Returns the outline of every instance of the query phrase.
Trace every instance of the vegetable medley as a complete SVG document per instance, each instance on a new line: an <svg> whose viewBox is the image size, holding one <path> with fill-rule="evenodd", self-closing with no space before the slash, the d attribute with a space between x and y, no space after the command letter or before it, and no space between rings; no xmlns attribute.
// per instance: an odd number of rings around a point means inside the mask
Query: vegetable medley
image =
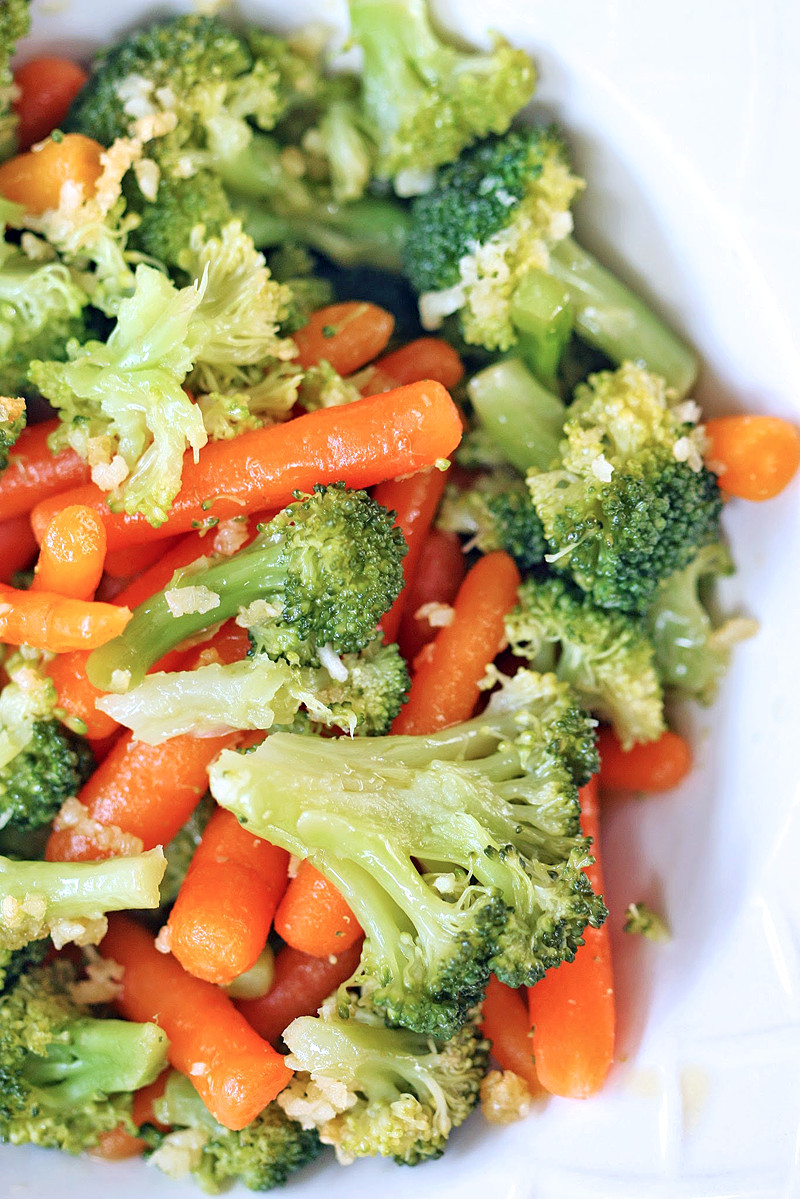
<svg viewBox="0 0 800 1199"><path fill-rule="evenodd" d="M351 39L364 52L361 74L331 72L328 48L313 29L287 39L201 15L176 16L134 31L83 67L55 56L10 63L30 20L26 0L0 7L0 644L0 1140L115 1158L144 1154L152 1165L214 1193L236 1180L257 1191L276 1186L330 1145L342 1165L376 1153L410 1165L435 1157L479 1102L490 1122L517 1120L544 1093L585 1098L602 1088L613 1061L615 1010L608 921L659 941L670 936L665 916L640 903L610 917L603 899L597 804L606 790L669 790L691 769L689 744L668 726L668 700L712 701L734 644L756 631L750 619L720 616L709 593L734 568L720 524L724 498L771 499L789 482L800 461L799 432L778 418L732 415L705 422L691 394L698 368L693 350L573 238L571 206L584 189L561 130L520 118L535 88L530 58L498 37L486 52L455 49L433 29L423 0L350 0Z"/></svg>

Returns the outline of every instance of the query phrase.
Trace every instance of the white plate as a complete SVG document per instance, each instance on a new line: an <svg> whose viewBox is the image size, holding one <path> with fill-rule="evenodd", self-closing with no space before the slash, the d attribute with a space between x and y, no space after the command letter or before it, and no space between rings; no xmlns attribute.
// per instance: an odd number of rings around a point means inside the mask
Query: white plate
<svg viewBox="0 0 800 1199"><path fill-rule="evenodd" d="M800 1194L797 1141L800 1107L799 941L795 912L800 799L797 600L800 590L798 486L766 505L731 504L724 518L741 571L729 595L764 623L758 639L741 648L717 705L693 722L698 768L687 785L670 796L616 806L605 813L604 848L614 930L628 901L647 899L665 909L676 933L673 944L660 948L616 935L621 1022L618 1064L602 1097L586 1102L552 1101L525 1123L500 1131L487 1128L478 1114L454 1138L446 1157L411 1174L388 1163L359 1163L345 1172L326 1161L289 1185L296 1199L346 1199L356 1187L395 1199L415 1193L422 1199L573 1199L788 1198ZM515 3L451 0L437 9L448 25L478 39L489 22L534 54L541 71L536 108L563 122L589 188L577 214L580 236L658 304L699 348L706 362L699 395L711 411L755 410L798 418L800 303L800 184L796 148L800 93L800 6L793 0L675 0L663 5L631 0L519 0ZM198 1195L192 1184L175 1184L137 1163L99 1164L39 1151L1 1147L0 1198L47 1199L59 1193L100 1199L111 1186L117 1199ZM155 7L132 0L36 0L32 50L87 51ZM295 23L311 17L342 21L342 4L296 0L290 9L264 0L239 6L246 15Z"/></svg>

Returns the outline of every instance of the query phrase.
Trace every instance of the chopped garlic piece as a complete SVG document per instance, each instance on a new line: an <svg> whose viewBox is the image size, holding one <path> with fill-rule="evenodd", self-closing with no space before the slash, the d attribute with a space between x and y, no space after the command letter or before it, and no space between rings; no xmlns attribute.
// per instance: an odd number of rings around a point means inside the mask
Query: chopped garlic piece
<svg viewBox="0 0 800 1199"><path fill-rule="evenodd" d="M348 670L340 658L329 644L327 644L318 648L318 656L321 664L327 671L333 680L340 682L346 682L349 676Z"/></svg>
<svg viewBox="0 0 800 1199"><path fill-rule="evenodd" d="M610 482L614 468L612 464L607 460L602 453L592 461L591 466L592 474L600 481L606 483Z"/></svg>
<svg viewBox="0 0 800 1199"><path fill-rule="evenodd" d="M442 603L433 601L420 606L414 614L415 618L421 620L426 620L431 628L440 628L449 627L453 622L456 613L452 606Z"/></svg>
<svg viewBox="0 0 800 1199"><path fill-rule="evenodd" d="M492 1070L486 1076L481 1083L480 1092L481 1109L488 1122L495 1124L508 1124L516 1122L526 1117L531 1109L531 1095L525 1080L513 1072Z"/></svg>
<svg viewBox="0 0 800 1199"><path fill-rule="evenodd" d="M198 613L203 614L211 611L219 606L221 601L219 594L202 585L190 585L182 587L172 588L164 592L165 600L171 614L176 617Z"/></svg>

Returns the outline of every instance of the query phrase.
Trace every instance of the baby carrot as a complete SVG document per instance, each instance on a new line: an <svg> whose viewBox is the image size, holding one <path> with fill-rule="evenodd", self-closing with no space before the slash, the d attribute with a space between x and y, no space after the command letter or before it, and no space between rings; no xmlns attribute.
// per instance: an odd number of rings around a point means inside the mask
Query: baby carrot
<svg viewBox="0 0 800 1199"><path fill-rule="evenodd" d="M452 623L440 630L431 646L431 652L420 665L413 679L408 701L395 720L392 732L406 734L427 733L470 718L480 694L479 684L488 666L495 658L503 642L505 617L515 604L520 575L513 561L505 552L498 551L481 557L466 576L456 596Z"/></svg>
<svg viewBox="0 0 800 1199"><path fill-rule="evenodd" d="M73 650L54 657L47 667L47 671L56 688L58 706L71 716L85 724L87 737L94 739L103 739L114 733L119 727L118 723L111 717L95 707L96 701L106 693L94 687L87 677L85 664L91 651Z"/></svg>
<svg viewBox="0 0 800 1199"><path fill-rule="evenodd" d="M598 745L601 761L599 779L601 791L618 791L623 790L653 792L668 791L677 786L688 775L692 765L691 749L685 739L669 729L655 741L644 744L636 744L629 750L624 750L612 729L604 727L599 732Z"/></svg>
<svg viewBox="0 0 800 1199"><path fill-rule="evenodd" d="M179 537L140 546L134 546L106 555L104 567L104 573L115 579L124 580L131 579L149 569L177 544Z"/></svg>
<svg viewBox="0 0 800 1199"><path fill-rule="evenodd" d="M268 993L256 999L236 1000L236 1006L259 1035L276 1046L285 1028L297 1017L315 1015L322 1004L339 986L352 976L360 960L361 944L360 938L349 948L324 957L308 954L286 944L275 957L273 984Z"/></svg>
<svg viewBox="0 0 800 1199"><path fill-rule="evenodd" d="M491 976L482 1007L482 1033L492 1044L492 1054L502 1069L511 1071L525 1080L532 1095L541 1094L543 1090L534 1065L530 1023L527 1006L520 992L500 982L496 977Z"/></svg>
<svg viewBox="0 0 800 1199"><path fill-rule="evenodd" d="M55 653L59 653L78 648L96 648L119 635L131 617L130 609L124 607L69 598L48 592L21 591L3 584L0 588L0 642L17 645L25 645Z"/></svg>
<svg viewBox="0 0 800 1199"><path fill-rule="evenodd" d="M130 1133L121 1121L116 1127L100 1134L96 1144L88 1149L89 1157L107 1161L118 1161L141 1155L147 1146L146 1142Z"/></svg>
<svg viewBox="0 0 800 1199"><path fill-rule="evenodd" d="M275 930L286 943L301 951L320 957L338 953L352 946L363 934L356 918L337 888L308 861L304 860L299 866L296 876L291 880L275 915Z"/></svg>
<svg viewBox="0 0 800 1199"><path fill-rule="evenodd" d="M403 569L405 585L389 611L382 617L381 626L386 642L396 641L409 585L414 577L423 542L434 518L446 484L446 472L434 468L406 478L389 480L378 485L373 492L373 498L380 504L396 513L396 524L402 531L408 546L408 552L403 562Z"/></svg>
<svg viewBox="0 0 800 1199"><path fill-rule="evenodd" d="M28 514L36 504L54 495L88 483L90 476L88 465L69 447L54 456L50 451L47 438L60 425L57 419L25 427L12 449L8 466L0 475L0 520Z"/></svg>
<svg viewBox="0 0 800 1199"><path fill-rule="evenodd" d="M706 458L712 469L719 472L719 486L725 493L752 501L763 501L778 495L790 482L800 466L800 431L793 424L776 417L757 415L733 415L709 420L705 426L708 443Z"/></svg>
<svg viewBox="0 0 800 1199"><path fill-rule="evenodd" d="M166 1132L169 1127L158 1120L154 1110L154 1103L163 1096L167 1081L171 1072L167 1067L153 1082L137 1090L133 1096L131 1115L134 1122L138 1128L145 1124L151 1124L160 1130Z"/></svg>
<svg viewBox="0 0 800 1199"><path fill-rule="evenodd" d="M455 350L443 338L423 337L412 341L379 359L375 364L375 369L392 379L400 386L426 379L438 380L449 392L456 387L464 375L463 363Z"/></svg>
<svg viewBox="0 0 800 1199"><path fill-rule="evenodd" d="M154 529L143 517L109 512L105 494L92 484L44 501L33 510L32 522L39 537L56 511L69 504L86 503L100 513L106 525L109 550L159 539L203 525L211 518L223 520L257 511L284 507L291 502L295 490L310 492L314 485L343 481L352 488L370 487L388 478L418 472L450 454L460 441L463 428L456 408L445 389L435 382L422 382L363 399L347 405L314 411L281 424L245 433L231 440L206 445L196 464L189 455L184 459L182 487L164 524Z"/></svg>
<svg viewBox="0 0 800 1199"><path fill-rule="evenodd" d="M20 150L25 150L46 137L62 123L74 98L87 81L87 75L79 65L68 59L55 56L39 56L14 69L14 82L16 90L13 106L18 119L17 138Z"/></svg>
<svg viewBox="0 0 800 1199"><path fill-rule="evenodd" d="M190 1079L215 1118L226 1127L237 1131L249 1124L287 1084L293 1074L280 1055L253 1030L222 990L187 973L172 955L159 953L150 933L127 916L112 917L100 953L124 966L121 997L115 1004L125 1018L136 1021L155 1021L168 1035L170 1063Z"/></svg>
<svg viewBox="0 0 800 1199"><path fill-rule="evenodd" d="M434 639L438 630L426 617L417 618L418 611L426 605L431 604L452 606L466 572L466 561L457 534L431 528L423 542L415 572L409 583L398 636L401 651L408 662L413 664L421 650Z"/></svg>
<svg viewBox="0 0 800 1199"><path fill-rule="evenodd" d="M92 509L81 506L71 506L61 510L53 519L45 532L31 590L52 592L76 599L89 600L93 597L103 572L106 543L105 527L101 519Z"/></svg>
<svg viewBox="0 0 800 1199"><path fill-rule="evenodd" d="M572 1098L586 1098L601 1090L613 1061L615 1034L615 1005L608 923L597 929L586 927L583 943L573 960L549 971L541 981L529 989L529 1010L537 1077L549 1093ZM598 841L599 821L597 776L581 789L582 831L593 840L592 851L596 862L586 870L595 892L602 892L603 884Z"/></svg>
<svg viewBox="0 0 800 1199"><path fill-rule="evenodd" d="M218 985L226 985L252 967L265 945L277 906L286 888L289 853L242 828L233 814L223 809L216 809L195 852L168 920L170 950L187 972Z"/></svg>
<svg viewBox="0 0 800 1199"><path fill-rule="evenodd" d="M385 348L394 329L394 317L385 310L369 302L348 301L324 307L311 315L309 322L293 335L297 346L299 363L305 369L324 359L342 375L347 375L365 366Z"/></svg>
<svg viewBox="0 0 800 1199"><path fill-rule="evenodd" d="M78 133L69 133L58 139L46 140L36 149L18 155L0 164L0 195L23 206L28 213L39 214L58 207L62 188L65 183L81 185L85 196L92 194L102 170L101 159L104 149L97 141Z"/></svg>
<svg viewBox="0 0 800 1199"><path fill-rule="evenodd" d="M36 557L38 547L27 514L0 521L0 582L10 583L14 574L32 564Z"/></svg>

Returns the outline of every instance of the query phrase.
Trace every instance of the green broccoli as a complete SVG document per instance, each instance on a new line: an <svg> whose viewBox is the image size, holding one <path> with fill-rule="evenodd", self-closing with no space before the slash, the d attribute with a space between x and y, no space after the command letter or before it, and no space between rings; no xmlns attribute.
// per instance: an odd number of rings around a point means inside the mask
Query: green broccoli
<svg viewBox="0 0 800 1199"><path fill-rule="evenodd" d="M668 943L672 938L672 933L665 919L643 902L629 904L627 908L623 928L626 933L641 936L656 943Z"/></svg>
<svg viewBox="0 0 800 1199"><path fill-rule="evenodd" d="M488 1068L489 1043L480 1036L478 1010L471 1011L465 1024L447 1042L435 1041L405 1029L390 1028L362 1002L340 1012L337 1002L328 1000L317 1017L295 1018L283 1035L290 1052L289 1063L298 1072L276 1102L304 1127L318 1129L322 1143L332 1145L341 1164L350 1164L357 1158L378 1155L393 1157L398 1164L414 1165L442 1155L451 1130L462 1123L478 1103L480 1083Z"/></svg>
<svg viewBox="0 0 800 1199"><path fill-rule="evenodd" d="M38 658L18 652L13 654L3 663L9 680L0 692L0 828L10 828L25 832L49 823L56 815L64 800L77 793L94 768L94 757L86 740L63 725L56 715L57 698L54 684L44 672Z"/></svg>
<svg viewBox="0 0 800 1199"><path fill-rule="evenodd" d="M533 127L479 143L439 173L434 187L413 202L411 228L405 242L405 270L420 297L420 311L425 328L436 328L450 313L457 313L466 342L505 352L515 346L545 383L552 383L571 328L618 363L636 359L663 376L680 397L688 393L698 369L693 353L644 303L576 244L571 235L571 202L583 184L571 171L562 139L553 128Z"/></svg>
<svg viewBox="0 0 800 1199"><path fill-rule="evenodd" d="M52 946L47 937L40 940L32 941L20 948L14 950L6 949L0 949L0 994L11 989L22 976L41 964Z"/></svg>
<svg viewBox="0 0 800 1199"><path fill-rule="evenodd" d="M8 464L10 454L16 442L26 423L26 408L24 400L16 396L0 396L0 471L4 470Z"/></svg>
<svg viewBox="0 0 800 1199"><path fill-rule="evenodd" d="M424 190L437 166L454 162L465 147L490 133L505 133L515 115L529 102L535 86L535 71L529 56L497 36L491 52L466 52L444 42L432 28L426 0L349 0L352 39L364 52L362 107L365 125L377 147L377 175L393 179L398 193L408 195Z"/></svg>
<svg viewBox="0 0 800 1199"><path fill-rule="evenodd" d="M500 467L490 474L476 474L465 489L448 484L436 521L438 528L467 537L466 549L476 548L484 553L503 549L512 556L522 571L528 571L542 564L547 550L543 529L524 481L516 472Z"/></svg>
<svg viewBox="0 0 800 1199"><path fill-rule="evenodd" d="M531 984L552 966L573 957L586 923L601 923L606 910L583 874L589 847L580 834L577 783L585 782L595 767L594 722L575 705L568 688L553 677L522 671L493 697L482 716L431 736L391 736L377 741L274 733L248 756L224 752L210 770L212 795L250 830L310 860L340 888L368 937L354 981L388 1020L446 1040L481 997L491 970L511 985Z"/></svg>
<svg viewBox="0 0 800 1199"><path fill-rule="evenodd" d="M5 0L0 7L0 161L7 159L15 153L17 148L17 118L13 108L14 84L10 64L17 43L30 31L30 0Z"/></svg>
<svg viewBox="0 0 800 1199"><path fill-rule="evenodd" d="M215 1120L188 1079L174 1071L168 1077L163 1096L155 1102L156 1117L171 1126L172 1132L161 1139L149 1162L173 1177L184 1177L188 1171L206 1193L216 1194L238 1181L251 1190L262 1191L284 1184L291 1174L313 1161L321 1151L317 1132L306 1130L288 1118L276 1103L271 1103L248 1125L238 1131L230 1131ZM186 1129L195 1135L191 1148L186 1148Z"/></svg>
<svg viewBox="0 0 800 1199"><path fill-rule="evenodd" d="M65 943L98 944L105 933L107 912L132 909L157 908L159 901L159 885L166 863L160 847L144 853L95 861L69 863L38 861L19 861L0 856L0 894L4 895L0 909L0 951L21 949L30 942L50 935L58 949Z"/></svg>
<svg viewBox="0 0 800 1199"><path fill-rule="evenodd" d="M167 1064L167 1037L156 1024L93 1018L87 1008L75 1002L69 991L76 974L68 964L59 962L26 973L0 997L0 1140L14 1144L27 1143L79 1153L95 1145L100 1135L122 1123L133 1133L134 1127L130 1114L132 1091L152 1082Z"/></svg>
<svg viewBox="0 0 800 1199"><path fill-rule="evenodd" d="M139 215L138 223L129 236L129 244L132 250L166 265L181 282L185 282L185 273L179 268L179 261L189 244L194 229L201 224L209 237L217 237L234 216L228 197L218 176L211 169L201 168L187 178L177 177L165 172L160 172L157 192L153 201L146 200L133 174L126 175L123 185L126 198L131 210Z"/></svg>
<svg viewBox="0 0 800 1199"><path fill-rule="evenodd" d="M567 408L558 397L544 388L521 359L508 357L484 368L469 380L467 390L480 430L486 433L508 463L524 474L530 469L547 470L557 462Z"/></svg>
<svg viewBox="0 0 800 1199"><path fill-rule="evenodd" d="M579 590L561 578L552 577L542 581L528 580L521 585L518 605L506 620L506 634L514 654L527 658L532 668L541 671L552 670L575 691L582 704L603 720L611 722L625 750L635 743L656 740L665 729L662 692L654 661L654 650L642 619L596 607Z"/></svg>
<svg viewBox="0 0 800 1199"><path fill-rule="evenodd" d="M246 609L252 639L272 656L299 652L306 663L314 660L317 647L329 646L335 654L358 652L372 640L378 620L391 605L403 585L402 560L407 549L401 532L393 523L393 516L362 491L349 491L342 485L315 488L313 495L301 498L274 517L250 545L229 557L183 572L169 587L138 607L123 634L91 654L87 666L90 679L103 690L124 691L142 681L150 666L179 642Z"/></svg>
<svg viewBox="0 0 800 1199"><path fill-rule="evenodd" d="M707 594L715 579L732 574L734 567L729 551L722 543L715 542L702 547L689 564L665 579L660 586L647 613L646 620L655 650L655 665L663 685L678 695L708 703L713 700L719 682L728 667L732 648L737 643L754 635L758 629L757 622L744 618L731 618L721 623L714 622L706 604Z"/></svg>
<svg viewBox="0 0 800 1199"><path fill-rule="evenodd" d="M342 377L325 359L305 371L298 392L298 402L308 411L344 405L362 398L356 382Z"/></svg>
<svg viewBox="0 0 800 1199"><path fill-rule="evenodd" d="M661 582L692 559L700 545L717 537L722 503L716 478L703 464L704 435L697 406L691 400L675 405L663 380L631 362L615 371L600 372L578 387L568 413L556 468L537 468L528 474L528 484L550 548L548 560L557 572L568 574L599 606L643 614L651 604Z"/></svg>

